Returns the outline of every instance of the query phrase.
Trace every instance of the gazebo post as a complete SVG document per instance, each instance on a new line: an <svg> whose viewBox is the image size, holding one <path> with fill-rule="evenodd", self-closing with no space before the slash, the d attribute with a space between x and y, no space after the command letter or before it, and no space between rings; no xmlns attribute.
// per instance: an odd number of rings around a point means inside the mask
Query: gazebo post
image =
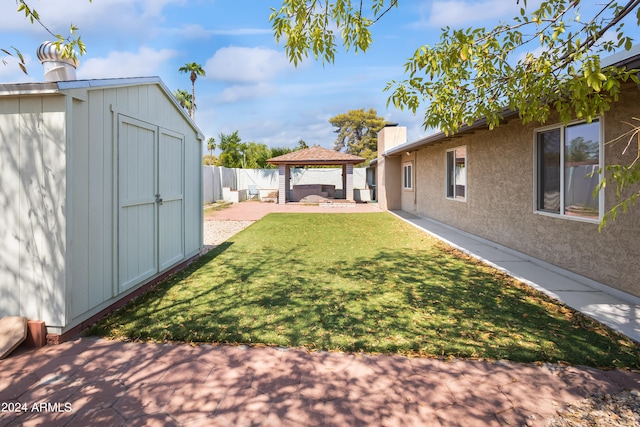
<svg viewBox="0 0 640 427"><path fill-rule="evenodd" d="M285 198L284 196L285 202L291 200L290 196L291 188L291 165L287 164L286 166L285 164Z"/></svg>
<svg viewBox="0 0 640 427"><path fill-rule="evenodd" d="M353 171L354 167L353 164L345 164L343 167L343 174L346 175L345 184L343 187L345 190L345 200L354 200L353 177Z"/></svg>
<svg viewBox="0 0 640 427"><path fill-rule="evenodd" d="M342 168L341 166L342 172L341 177L343 193L343 195L342 193L343 199L348 200L347 189L347 175L346 164L342 164Z"/></svg>
<svg viewBox="0 0 640 427"><path fill-rule="evenodd" d="M278 198L278 204L286 204L287 196L287 189L289 181L289 165L284 164L280 164L278 170L279 168L279 175Z"/></svg>

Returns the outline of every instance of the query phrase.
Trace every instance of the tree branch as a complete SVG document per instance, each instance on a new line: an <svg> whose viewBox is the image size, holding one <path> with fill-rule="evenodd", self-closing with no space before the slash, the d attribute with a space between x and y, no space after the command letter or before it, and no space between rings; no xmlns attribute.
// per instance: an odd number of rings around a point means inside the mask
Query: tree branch
<svg viewBox="0 0 640 427"><path fill-rule="evenodd" d="M389 12L392 8L397 6L398 0L392 0L390 4L387 9L382 12L373 22L374 24L378 22L381 18Z"/></svg>

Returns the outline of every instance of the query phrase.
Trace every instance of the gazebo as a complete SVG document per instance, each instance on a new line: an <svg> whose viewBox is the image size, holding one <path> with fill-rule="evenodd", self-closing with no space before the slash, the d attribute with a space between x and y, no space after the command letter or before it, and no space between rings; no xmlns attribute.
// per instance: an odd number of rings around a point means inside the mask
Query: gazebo
<svg viewBox="0 0 640 427"><path fill-rule="evenodd" d="M291 166L324 166L328 165L337 166L342 166L342 179L344 200L354 201L353 180L353 166L366 160L358 156L324 148L318 146L314 146L309 148L292 152L266 160L270 164L279 166L279 180L278 203L283 204L289 201L290 179L290 172Z"/></svg>

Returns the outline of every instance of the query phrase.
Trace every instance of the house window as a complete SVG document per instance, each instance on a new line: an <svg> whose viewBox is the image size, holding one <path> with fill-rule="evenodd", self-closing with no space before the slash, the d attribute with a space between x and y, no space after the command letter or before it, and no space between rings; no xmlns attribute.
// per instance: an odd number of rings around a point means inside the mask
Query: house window
<svg viewBox="0 0 640 427"><path fill-rule="evenodd" d="M594 197L594 192L600 178L598 170L601 166L601 157L602 143L600 121L595 121L588 123L581 123L542 130L536 132L536 210L542 212L563 216L598 220L602 210L601 197Z"/></svg>
<svg viewBox="0 0 640 427"><path fill-rule="evenodd" d="M457 147L457 148L446 151L446 169L447 177L446 184L447 188L446 193L447 198L464 201L466 200L466 147Z"/></svg>
<svg viewBox="0 0 640 427"><path fill-rule="evenodd" d="M412 163L408 162L410 163L404 163L403 166L403 189L406 190L411 190L413 189L413 185L412 180L413 182L412 169Z"/></svg>

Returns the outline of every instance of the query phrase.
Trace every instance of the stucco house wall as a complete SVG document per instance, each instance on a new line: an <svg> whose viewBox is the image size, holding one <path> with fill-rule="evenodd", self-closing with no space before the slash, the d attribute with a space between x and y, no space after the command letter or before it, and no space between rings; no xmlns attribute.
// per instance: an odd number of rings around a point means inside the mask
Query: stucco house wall
<svg viewBox="0 0 640 427"><path fill-rule="evenodd" d="M406 127L386 126L378 132L378 156L376 170L376 188L378 204L381 209L388 210L401 209L402 205L402 165L399 156L388 157L381 155L388 150L396 147L406 141Z"/></svg>
<svg viewBox="0 0 640 427"><path fill-rule="evenodd" d="M386 158L396 159L395 167L401 170L403 162L414 162L414 192L402 191L401 209L434 219L516 250L634 295L640 296L640 264L636 261L640 250L640 211L637 207L608 225L599 233L597 221L587 221L543 214L536 211L534 194L535 180L534 136L539 124L523 124L516 118L491 131L485 129L447 139ZM601 120L604 131L604 141L611 141L631 128L622 122L633 123L639 112L640 90L633 85L625 89L619 100ZM446 151L458 147L467 147L466 179L466 201L453 200L446 197ZM621 154L628 139L614 145L604 144L604 164L630 163L637 154L636 145L625 155ZM609 185L604 194L604 212L608 211L617 201L614 189ZM547 125L554 124L552 119Z"/></svg>

